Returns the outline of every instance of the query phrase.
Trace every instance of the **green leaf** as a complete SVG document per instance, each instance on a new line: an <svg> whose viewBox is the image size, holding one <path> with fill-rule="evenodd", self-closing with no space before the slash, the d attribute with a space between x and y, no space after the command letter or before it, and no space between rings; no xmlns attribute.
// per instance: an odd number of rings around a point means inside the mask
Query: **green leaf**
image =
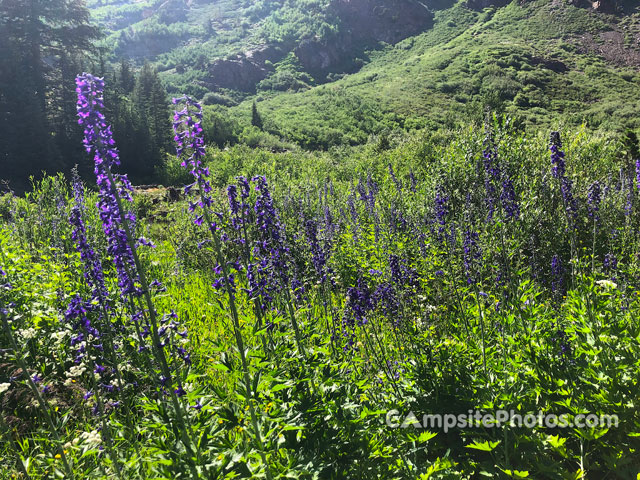
<svg viewBox="0 0 640 480"><path fill-rule="evenodd" d="M433 438L438 434L433 432L427 431L423 431L418 438L418 441L421 442L426 442Z"/></svg>
<svg viewBox="0 0 640 480"><path fill-rule="evenodd" d="M503 472L507 475L512 478L528 478L529 476L529 472L527 471L507 470L503 470Z"/></svg>
<svg viewBox="0 0 640 480"><path fill-rule="evenodd" d="M487 441L480 443L477 441L471 444L465 446L465 448L469 448L489 452L495 449L497 445L498 445L502 442L499 440L494 442Z"/></svg>

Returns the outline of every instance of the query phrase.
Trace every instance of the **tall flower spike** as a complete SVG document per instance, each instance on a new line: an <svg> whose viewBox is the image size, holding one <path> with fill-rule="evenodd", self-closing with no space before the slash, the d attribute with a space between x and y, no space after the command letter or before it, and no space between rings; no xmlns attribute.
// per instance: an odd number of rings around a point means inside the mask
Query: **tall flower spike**
<svg viewBox="0 0 640 480"><path fill-rule="evenodd" d="M558 255L554 255L552 259L551 266L551 283L552 295L556 302L564 295L564 272L565 274L564 266L561 259Z"/></svg>
<svg viewBox="0 0 640 480"><path fill-rule="evenodd" d="M463 247L463 258L464 268L467 278L467 282L469 285L476 284L478 280L478 273L481 265L482 257L482 252L478 244L479 238L479 234L473 230L467 229L464 234Z"/></svg>
<svg viewBox="0 0 640 480"><path fill-rule="evenodd" d="M69 221L73 227L72 234L72 238L76 245L76 249L79 253L84 267L84 276L88 284L93 290L93 294L94 298L104 299L108 296L104 280L102 265L96 253L87 240L86 229L83 219L85 206L84 201L84 189L80 179L74 171L73 184L73 190L75 203L72 208Z"/></svg>
<svg viewBox="0 0 640 480"><path fill-rule="evenodd" d="M577 202L573 194L573 185L571 180L565 175L566 171L565 156L564 152L561 150L562 146L559 132L551 132L550 144L552 171L552 175L560 181L560 187L568 223L570 228L576 228L576 224L578 212Z"/></svg>
<svg viewBox="0 0 640 480"><path fill-rule="evenodd" d="M565 171L565 159L564 161L565 154L561 149L562 145L559 132L552 132L550 136L551 163L552 165L552 173L555 178L560 178L564 177Z"/></svg>
<svg viewBox="0 0 640 480"><path fill-rule="evenodd" d="M132 188L126 176L113 174L111 169L120 165L119 157L111 129L101 112L104 108L103 96L104 80L85 72L76 78L78 123L85 129L83 142L88 153L93 155L99 192L98 199L98 208L104 231L108 241L108 252L112 256L118 275L120 289L123 296L131 294L139 296L141 292L135 266L134 257L128 242L124 222L135 222L135 216L130 212L123 219L118 206L117 196L132 203L131 193Z"/></svg>
<svg viewBox="0 0 640 480"><path fill-rule="evenodd" d="M589 216L596 220L600 219L598 213L602 197L602 189L600 184L597 180L590 185L588 192L588 210Z"/></svg>
<svg viewBox="0 0 640 480"><path fill-rule="evenodd" d="M189 96L173 99L173 105L184 104L183 108L174 112L173 122L174 136L177 146L177 156L181 161L181 166L190 168L190 173L194 176L195 182L184 189L187 194L194 185L200 188L202 194L197 202L191 207L210 208L212 203L211 193L212 189L209 180L209 169L202 164L202 160L206 154L202 121L202 106ZM195 224L202 224L203 215L198 215L195 220ZM208 226L212 231L216 230L217 226L213 224Z"/></svg>

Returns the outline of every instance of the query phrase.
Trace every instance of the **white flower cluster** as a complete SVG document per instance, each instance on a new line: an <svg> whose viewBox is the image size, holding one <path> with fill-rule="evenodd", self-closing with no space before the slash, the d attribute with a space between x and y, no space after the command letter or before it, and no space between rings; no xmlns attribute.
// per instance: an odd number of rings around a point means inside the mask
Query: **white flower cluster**
<svg viewBox="0 0 640 480"><path fill-rule="evenodd" d="M102 442L102 439L100 435L97 431L98 430L94 430L90 432L83 432L80 436L80 441L86 443L98 445Z"/></svg>
<svg viewBox="0 0 640 480"><path fill-rule="evenodd" d="M57 347L59 347L63 342L66 338L68 334L68 330L63 330L52 333L51 336L53 339L56 346Z"/></svg>
<svg viewBox="0 0 640 480"><path fill-rule="evenodd" d="M608 280L599 280L595 283L606 290L615 289L617 288L617 284L612 281Z"/></svg>
<svg viewBox="0 0 640 480"><path fill-rule="evenodd" d="M64 374L68 377L63 384L68 387L75 383L75 378L80 376L86 371L86 367L83 365L74 365Z"/></svg>
<svg viewBox="0 0 640 480"><path fill-rule="evenodd" d="M28 329L23 329L19 331L19 336L24 340L29 340L35 338L37 335L37 331L33 328L26 328Z"/></svg>
<svg viewBox="0 0 640 480"><path fill-rule="evenodd" d="M75 365L70 368L68 372L65 372L65 376L73 378L78 377L82 375L86 370L86 367L83 365Z"/></svg>
<svg viewBox="0 0 640 480"><path fill-rule="evenodd" d="M76 446L82 443L87 444L95 445L99 445L102 441L101 435L99 434L97 430L94 430L90 432L84 432L78 437L74 438L74 440L65 444L64 447L66 449L72 446Z"/></svg>
<svg viewBox="0 0 640 480"><path fill-rule="evenodd" d="M11 384L9 383L0 383L0 394L1 394L5 392L10 388Z"/></svg>

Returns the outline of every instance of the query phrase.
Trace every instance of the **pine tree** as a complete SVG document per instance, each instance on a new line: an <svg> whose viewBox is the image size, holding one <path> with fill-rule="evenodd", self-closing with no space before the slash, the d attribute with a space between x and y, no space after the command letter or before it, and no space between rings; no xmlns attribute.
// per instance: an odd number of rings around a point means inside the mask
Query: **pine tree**
<svg viewBox="0 0 640 480"><path fill-rule="evenodd" d="M70 121L70 117L75 116L73 93L75 76L81 54L91 51L93 39L97 38L98 30L89 24L89 13L82 0L2 0L0 4L0 113L0 148L3 153L0 169L2 175L25 178L32 174L39 174L41 170L55 171L73 163L78 158L68 158L81 153L81 148L66 148L73 142L77 141L78 126L74 119Z"/></svg>
<svg viewBox="0 0 640 480"><path fill-rule="evenodd" d="M256 102L254 101L252 105L252 115L251 124L261 130L263 129L263 121L261 116L257 108Z"/></svg>
<svg viewBox="0 0 640 480"><path fill-rule="evenodd" d="M130 64L126 60L122 59L120 65L118 84L122 91L126 95L132 93L135 86L135 82L136 80Z"/></svg>

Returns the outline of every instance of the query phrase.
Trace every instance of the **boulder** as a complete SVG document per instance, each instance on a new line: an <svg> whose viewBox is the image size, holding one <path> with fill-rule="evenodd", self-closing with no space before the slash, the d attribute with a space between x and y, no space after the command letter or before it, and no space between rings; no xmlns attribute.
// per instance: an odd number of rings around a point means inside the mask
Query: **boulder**
<svg viewBox="0 0 640 480"><path fill-rule="evenodd" d="M248 92L254 92L257 84L264 79L273 71L273 67L266 62L278 62L283 56L282 49L277 46L271 45L263 45L251 49L244 52L231 59L219 59L210 64L208 68L208 76L204 82L211 90L223 88Z"/></svg>
<svg viewBox="0 0 640 480"><path fill-rule="evenodd" d="M240 55L235 58L226 60L224 59L217 60L210 64L208 71L208 77L205 81L212 89L224 88L249 92L255 91L256 84L268 76L270 70L265 66L251 60L243 55Z"/></svg>

